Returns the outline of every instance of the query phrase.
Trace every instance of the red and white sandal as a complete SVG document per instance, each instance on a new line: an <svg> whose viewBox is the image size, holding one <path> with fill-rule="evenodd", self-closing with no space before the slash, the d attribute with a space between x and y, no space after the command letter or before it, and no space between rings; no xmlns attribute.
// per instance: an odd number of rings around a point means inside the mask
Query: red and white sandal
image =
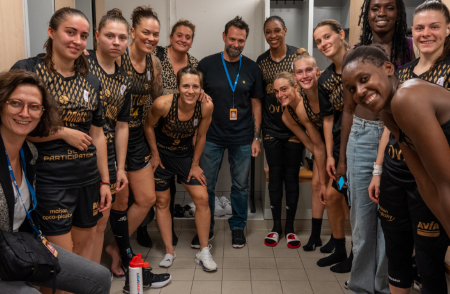
<svg viewBox="0 0 450 294"><path fill-rule="evenodd" d="M264 242L265 245L270 247L274 247L278 244L279 240L279 234L275 232L271 232L265 237Z"/></svg>
<svg viewBox="0 0 450 294"><path fill-rule="evenodd" d="M296 234L292 233L290 233L286 235L287 245L288 248L292 249L296 249L300 247L301 245L301 243L299 239Z"/></svg>

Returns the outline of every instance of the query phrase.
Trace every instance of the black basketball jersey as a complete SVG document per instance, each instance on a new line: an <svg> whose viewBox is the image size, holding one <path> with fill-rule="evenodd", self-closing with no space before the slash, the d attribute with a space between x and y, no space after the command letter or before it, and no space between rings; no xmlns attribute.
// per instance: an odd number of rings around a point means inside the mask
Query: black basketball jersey
<svg viewBox="0 0 450 294"><path fill-rule="evenodd" d="M88 134L91 126L103 127L104 123L100 98L101 87L97 78L91 72L85 77L78 73L71 77L64 77L57 72L53 73L49 72L44 62L43 55L19 61L11 69L24 69L36 73L44 83L48 91L56 101L59 107L64 127L78 130ZM36 166L37 181L35 185L39 186L68 188L88 185L100 180L97 164L96 148L92 143L86 151L81 151L62 140L54 140L49 142L35 143L39 154Z"/></svg>
<svg viewBox="0 0 450 294"><path fill-rule="evenodd" d="M164 117L160 118L156 127L155 128L155 132L158 150L160 152L173 156L183 156L192 155L194 150L193 139L195 133L202 119L201 106L201 102L197 101L193 115L188 121L180 121L178 117L178 103L180 94L173 94L173 100L168 114Z"/></svg>
<svg viewBox="0 0 450 294"><path fill-rule="evenodd" d="M300 120L295 112L295 111L289 104L287 107L289 113L294 120L300 127L304 128L304 127Z"/></svg>
<svg viewBox="0 0 450 294"><path fill-rule="evenodd" d="M309 103L308 97L304 91L301 90L299 91L303 99L303 104L308 118L310 122L314 124L318 129L323 129L323 117L319 114L321 113L314 113Z"/></svg>
<svg viewBox="0 0 450 294"><path fill-rule="evenodd" d="M320 114L323 118L334 114L333 128L332 130L334 143L333 152L339 154L342 113L344 107L343 86L341 75L336 73L334 64L329 65L321 75L318 80L319 102L320 110Z"/></svg>
<svg viewBox="0 0 450 294"><path fill-rule="evenodd" d="M146 67L144 72L140 73L135 70L131 62L128 52L125 52L121 57L121 66L131 79L131 115L132 119L129 123L129 144L139 143L144 135L142 123L145 109L143 108L151 106L151 85L154 78L154 73L153 62L150 54L146 54Z"/></svg>
<svg viewBox="0 0 450 294"><path fill-rule="evenodd" d="M100 82L102 91L101 90L102 113L105 124L103 127L105 136L107 141L108 157L108 165L110 173L110 181L116 179L115 164L115 147L114 142L116 121L129 122L131 119L130 111L131 103L131 79L122 68L115 64L115 72L112 74L107 74L99 64L94 50L89 50L89 56L87 56L90 72L98 78Z"/></svg>
<svg viewBox="0 0 450 294"><path fill-rule="evenodd" d="M415 180L406 163L403 156L398 143L394 135L391 133L389 138L389 142L385 150L384 161L384 172L388 173L390 177L403 184L415 183ZM419 58L414 60L400 68L396 73L401 83L413 78L419 78L444 87L450 90L450 57L448 57L431 72L422 74L418 76L413 71L415 67L419 62ZM411 141L407 136L407 135L400 131L400 141L407 147L415 151L415 148Z"/></svg>
<svg viewBox="0 0 450 294"><path fill-rule="evenodd" d="M279 62L275 62L270 55L270 49L268 50L258 57L257 63L261 70L263 75L264 97L262 103L262 129L264 133L277 138L284 139L288 139L294 135L285 125L282 120L282 114L284 110L275 95L273 85L274 80L277 74L284 71L293 72L292 63L296 56L296 52L298 48L292 46L286 45L287 49L285 58Z"/></svg>

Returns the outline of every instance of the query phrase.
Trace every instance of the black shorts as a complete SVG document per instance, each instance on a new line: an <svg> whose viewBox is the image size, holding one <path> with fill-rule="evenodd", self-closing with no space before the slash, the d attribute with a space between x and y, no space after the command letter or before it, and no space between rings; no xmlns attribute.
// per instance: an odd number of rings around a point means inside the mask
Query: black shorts
<svg viewBox="0 0 450 294"><path fill-rule="evenodd" d="M418 190L417 185L412 184L406 185L400 185L394 181L387 175L383 173L381 177L379 203L379 216L383 230L388 230L394 232L413 230L415 244L423 247L430 246L441 247L450 245L449 239L443 227L434 215L425 204Z"/></svg>
<svg viewBox="0 0 450 294"><path fill-rule="evenodd" d="M99 213L98 208L100 197L100 181L80 188L61 189L55 188L36 188L37 203L36 212L38 216L41 230L45 235L52 236L62 235L71 231L72 225L81 228L90 228L96 226L98 219L102 218L102 213Z"/></svg>
<svg viewBox="0 0 450 294"><path fill-rule="evenodd" d="M125 170L128 172L138 171L148 166L150 162L151 152L145 139L146 138L142 138L138 143L132 144L128 144L128 145Z"/></svg>
<svg viewBox="0 0 450 294"><path fill-rule="evenodd" d="M183 183L187 185L202 185L198 180L191 177L189 183L187 180L191 168L193 156L192 155L181 157L176 157L165 154L160 152L159 154L161 162L165 169L162 169L159 165L154 173L155 183L155 191L167 191L170 187L170 183L177 175L177 183Z"/></svg>

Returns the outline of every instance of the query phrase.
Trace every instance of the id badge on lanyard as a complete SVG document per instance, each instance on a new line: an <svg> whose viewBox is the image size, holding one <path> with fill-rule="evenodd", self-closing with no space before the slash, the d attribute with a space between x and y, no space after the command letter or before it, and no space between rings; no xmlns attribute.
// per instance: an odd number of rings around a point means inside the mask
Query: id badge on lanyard
<svg viewBox="0 0 450 294"><path fill-rule="evenodd" d="M239 78L240 71L242 63L242 56L240 56L239 63L239 69L234 85L233 85L231 80L229 74L223 55L223 51L221 54L222 62L231 88L233 95L233 106L230 110L230 120L237 120L237 108L235 108L235 101L234 96L235 98L235 92Z"/></svg>

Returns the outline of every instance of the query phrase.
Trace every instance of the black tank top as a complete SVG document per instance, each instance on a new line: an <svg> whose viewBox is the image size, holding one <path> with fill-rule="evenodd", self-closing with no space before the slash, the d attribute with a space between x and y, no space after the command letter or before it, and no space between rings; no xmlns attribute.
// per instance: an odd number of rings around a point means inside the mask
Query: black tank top
<svg viewBox="0 0 450 294"><path fill-rule="evenodd" d="M309 103L309 101L305 92L304 91L300 91L300 93L303 98L303 104L307 115L310 122L311 122L319 129L323 129L323 117L319 114L321 113L314 113Z"/></svg>
<svg viewBox="0 0 450 294"><path fill-rule="evenodd" d="M282 114L284 109L278 101L274 93L273 84L275 78L278 73L285 71L292 72L292 63L296 56L297 47L286 45L287 50L285 58L278 62L273 61L270 54L270 49L265 52L258 57L257 63L261 70L263 75L264 97L262 100L262 129L263 133L281 139L288 139L294 135L285 125L282 121Z"/></svg>
<svg viewBox="0 0 450 294"><path fill-rule="evenodd" d="M288 112L289 112L291 116L297 124L303 128L304 128L303 124L300 121L298 117L293 108L289 105L287 106Z"/></svg>
<svg viewBox="0 0 450 294"><path fill-rule="evenodd" d="M410 138L404 133L403 134L402 130L399 130L400 134L399 135L399 142L401 143L410 149L416 152L416 149ZM450 120L440 126L442 128L450 147Z"/></svg>
<svg viewBox="0 0 450 294"><path fill-rule="evenodd" d="M148 108L151 104L151 85L154 78L154 72L152 59L150 54L146 54L146 67L144 72L140 73L135 70L131 62L128 52L125 52L121 57L121 66L131 79L131 114L132 118L129 124L129 145L141 142L144 137L144 133L142 125L143 117L145 111L144 107Z"/></svg>
<svg viewBox="0 0 450 294"><path fill-rule="evenodd" d="M397 183L406 185L414 183L415 180L406 163L403 156L398 143L393 134L391 133L388 144L385 150L383 168L383 172L387 173L389 177L397 182ZM402 83L413 78L419 78L440 85L449 90L450 90L450 57L447 57L438 67L431 72L422 74L418 76L412 71L418 63L420 58L414 60L400 68L397 72L400 83ZM415 150L414 146L409 138L404 133L400 131L400 140L402 144L413 150Z"/></svg>
<svg viewBox="0 0 450 294"><path fill-rule="evenodd" d="M171 156L188 156L192 155L194 150L193 139L195 133L202 119L201 106L201 102L197 101L193 115L188 121L180 121L178 117L178 103L180 94L174 93L171 107L168 114L164 117L160 118L156 127L155 130L158 151Z"/></svg>

